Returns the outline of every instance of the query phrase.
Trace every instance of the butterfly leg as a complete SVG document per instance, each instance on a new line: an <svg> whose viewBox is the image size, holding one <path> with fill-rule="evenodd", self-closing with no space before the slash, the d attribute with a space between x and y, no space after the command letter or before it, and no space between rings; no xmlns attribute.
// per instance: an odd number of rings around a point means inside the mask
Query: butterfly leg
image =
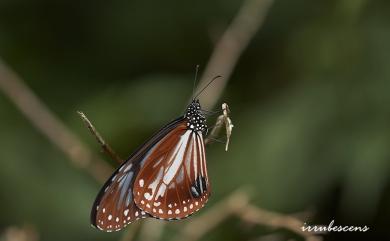
<svg viewBox="0 0 390 241"><path fill-rule="evenodd" d="M209 141L210 140L208 144L211 144L215 142L219 143L226 144L227 140L226 137L222 138L216 138L208 137Z"/></svg>
<svg viewBox="0 0 390 241"><path fill-rule="evenodd" d="M222 110L214 111L210 111L202 109L201 111L202 113L203 114L207 116L213 116L218 114L222 114L223 111Z"/></svg>

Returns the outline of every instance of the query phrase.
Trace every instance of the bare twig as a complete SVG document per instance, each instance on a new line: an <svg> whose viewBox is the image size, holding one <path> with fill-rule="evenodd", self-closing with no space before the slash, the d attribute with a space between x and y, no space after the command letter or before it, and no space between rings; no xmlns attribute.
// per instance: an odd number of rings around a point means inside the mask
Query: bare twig
<svg viewBox="0 0 390 241"><path fill-rule="evenodd" d="M3 241L38 241L39 239L39 235L34 226L26 225L22 227L13 226L7 227L4 231L0 236L0 240Z"/></svg>
<svg viewBox="0 0 390 241"><path fill-rule="evenodd" d="M229 150L228 149L229 144L231 135L232 134L232 130L234 126L229 116L230 112L230 110L227 104L223 102L222 106L222 110L223 114L218 117L215 124L213 129L211 130L209 135L205 140L205 144L209 144L213 139L213 138L217 137L223 125L225 124L226 134L227 138L226 142L225 151Z"/></svg>
<svg viewBox="0 0 390 241"><path fill-rule="evenodd" d="M225 150L226 151L228 150L230 139L232 132L232 130L234 126L229 115L230 114L230 110L228 105L225 103L223 103L222 106L223 114L225 125L226 132L227 138L227 140Z"/></svg>
<svg viewBox="0 0 390 241"><path fill-rule="evenodd" d="M207 94L203 94L201 97L202 105L207 109L211 109L214 107L223 91L239 58L255 34L262 25L270 7L274 0L246 0L236 16L219 41L216 45L203 74L197 89L198 91L204 86L216 75L220 75L224 76L207 88Z"/></svg>
<svg viewBox="0 0 390 241"><path fill-rule="evenodd" d="M64 153L67 155L74 165L87 171L95 178L101 182L103 182L112 171L112 168L102 160L93 154L78 138L75 134L66 127L63 123L33 92L23 81L19 76L15 73L0 59L0 89L21 112L35 127Z"/></svg>
<svg viewBox="0 0 390 241"><path fill-rule="evenodd" d="M305 238L306 240L317 241L321 240L321 237L310 234L312 233L302 231L301 227L303 226L303 222L296 218L292 216L286 215L281 214L262 209L251 204L248 204L245 208L236 213L237 216L246 221L255 224L267 226L273 228L284 228Z"/></svg>
<svg viewBox="0 0 390 241"><path fill-rule="evenodd" d="M111 147L102 137L96 129L91 122L83 112L79 111L77 111L83 121L92 134L93 135L94 135L96 139L101 146L102 150L113 160L120 164L123 162L123 159L119 157L116 153Z"/></svg>

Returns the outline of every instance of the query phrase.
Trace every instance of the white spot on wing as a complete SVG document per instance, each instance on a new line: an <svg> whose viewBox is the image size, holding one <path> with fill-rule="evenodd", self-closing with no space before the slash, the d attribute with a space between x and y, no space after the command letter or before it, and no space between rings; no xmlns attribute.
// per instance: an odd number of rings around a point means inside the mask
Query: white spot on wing
<svg viewBox="0 0 390 241"><path fill-rule="evenodd" d="M147 192L145 193L144 194L145 199L150 200L152 199L152 195L151 197L150 193Z"/></svg>
<svg viewBox="0 0 390 241"><path fill-rule="evenodd" d="M154 206L158 207L159 205L160 207L161 202L154 202Z"/></svg>

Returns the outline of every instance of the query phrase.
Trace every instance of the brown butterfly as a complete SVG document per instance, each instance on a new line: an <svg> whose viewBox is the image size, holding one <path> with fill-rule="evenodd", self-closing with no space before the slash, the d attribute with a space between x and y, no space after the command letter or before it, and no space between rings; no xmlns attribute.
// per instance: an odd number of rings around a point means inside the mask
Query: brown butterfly
<svg viewBox="0 0 390 241"><path fill-rule="evenodd" d="M204 206L210 195L210 185L207 172L204 139L204 135L207 129L206 119L202 112L199 100L194 98L185 111L184 115L172 121L161 129L139 148L118 168L104 185L98 195L94 203L91 214L91 221L92 225L103 231L118 231L130 223L141 218L150 217L167 220L175 220L185 218L197 211Z"/></svg>

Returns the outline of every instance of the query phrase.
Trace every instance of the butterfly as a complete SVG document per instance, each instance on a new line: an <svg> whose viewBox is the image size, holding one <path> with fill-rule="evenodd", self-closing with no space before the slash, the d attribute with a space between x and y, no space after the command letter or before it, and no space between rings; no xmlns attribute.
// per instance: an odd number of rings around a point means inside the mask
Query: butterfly
<svg viewBox="0 0 390 241"><path fill-rule="evenodd" d="M198 99L194 98L182 116L172 121L162 128L140 147L125 161L119 167L106 182L98 194L91 211L91 222L94 227L107 232L119 231L130 223L141 218L151 217L166 220L176 220L188 217L204 206L210 196L211 189L207 172L204 137L207 130L206 119L202 112L201 106Z"/></svg>

